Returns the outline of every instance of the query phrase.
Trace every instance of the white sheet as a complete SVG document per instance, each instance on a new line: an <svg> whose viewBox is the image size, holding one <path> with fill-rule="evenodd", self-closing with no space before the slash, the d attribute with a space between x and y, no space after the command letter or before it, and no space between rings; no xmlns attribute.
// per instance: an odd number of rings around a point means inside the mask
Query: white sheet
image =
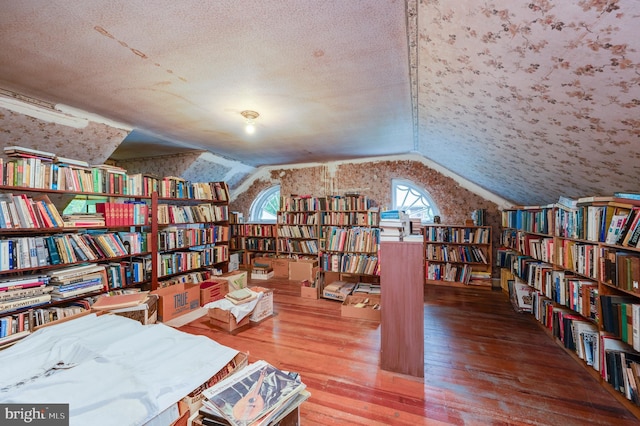
<svg viewBox="0 0 640 426"><path fill-rule="evenodd" d="M142 326L139 322L115 315L88 315L72 321L41 329L14 345L0 352L0 403L70 403L70 425L141 425L174 404L225 366L238 352L203 336L190 335L161 324Z"/></svg>
<svg viewBox="0 0 640 426"><path fill-rule="evenodd" d="M246 303L237 305L225 298L210 302L203 306L205 309L218 308L226 311L230 311L232 315L236 318L236 322L240 322L243 318L252 313L260 299L261 299L264 293L262 292L255 292L249 289L249 291L257 296L256 299Z"/></svg>

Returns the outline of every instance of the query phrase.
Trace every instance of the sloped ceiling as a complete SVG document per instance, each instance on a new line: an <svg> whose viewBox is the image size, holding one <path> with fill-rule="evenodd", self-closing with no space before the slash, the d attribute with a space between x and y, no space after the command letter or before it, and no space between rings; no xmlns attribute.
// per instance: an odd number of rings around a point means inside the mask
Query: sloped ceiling
<svg viewBox="0 0 640 426"><path fill-rule="evenodd" d="M640 56L637 39L640 1L535 1L519 2L435 1L421 2L419 9L419 120L420 151L436 162L505 198L527 204L552 203L560 194L570 196L609 194L619 190L639 191L640 151Z"/></svg>
<svg viewBox="0 0 640 426"><path fill-rule="evenodd" d="M608 194L618 190L637 191L640 151L640 87L636 29L640 7L639 1L500 1L338 0L318 2L309 0L127 1L12 0L4 3L0 21L0 88L57 104L66 105L124 123L135 129L112 155L120 159L201 149L232 161L235 179L259 166L344 160L416 152L497 195L521 204L549 203L561 196ZM241 110L259 111L255 135L244 134Z"/></svg>

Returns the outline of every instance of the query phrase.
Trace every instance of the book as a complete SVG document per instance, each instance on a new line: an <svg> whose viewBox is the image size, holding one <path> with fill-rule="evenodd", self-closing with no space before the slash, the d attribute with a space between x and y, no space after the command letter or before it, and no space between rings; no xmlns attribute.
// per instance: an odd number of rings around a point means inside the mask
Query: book
<svg viewBox="0 0 640 426"><path fill-rule="evenodd" d="M103 310L109 310L127 308L136 306L144 302L147 298L149 292L137 292L139 293L134 293L115 295L103 295L97 298L97 299L92 306L92 309Z"/></svg>
<svg viewBox="0 0 640 426"><path fill-rule="evenodd" d="M235 304L242 304L247 303L257 298L257 294L246 288L240 288L242 289L235 290L226 294L225 298Z"/></svg>
<svg viewBox="0 0 640 426"><path fill-rule="evenodd" d="M203 404L204 408L227 420L232 426L259 425L265 425L276 416L280 409L295 399L306 387L297 374L289 374L280 370L263 360L260 360L229 376L203 392L204 397Z"/></svg>
<svg viewBox="0 0 640 426"><path fill-rule="evenodd" d="M48 303L53 297L49 294L42 294L19 299L0 302L0 313L2 313L43 304Z"/></svg>
<svg viewBox="0 0 640 426"><path fill-rule="evenodd" d="M8 146L3 149L5 154L10 157L16 157L39 158L45 160L53 161L55 159L56 155L50 152L17 146Z"/></svg>

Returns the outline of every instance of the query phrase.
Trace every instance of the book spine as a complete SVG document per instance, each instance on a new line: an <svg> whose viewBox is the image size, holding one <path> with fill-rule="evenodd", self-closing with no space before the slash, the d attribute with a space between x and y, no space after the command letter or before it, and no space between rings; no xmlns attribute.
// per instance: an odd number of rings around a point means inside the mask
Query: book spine
<svg viewBox="0 0 640 426"><path fill-rule="evenodd" d="M0 302L0 312L6 312L28 307L46 303L51 300L51 296L48 294L44 294L19 300Z"/></svg>

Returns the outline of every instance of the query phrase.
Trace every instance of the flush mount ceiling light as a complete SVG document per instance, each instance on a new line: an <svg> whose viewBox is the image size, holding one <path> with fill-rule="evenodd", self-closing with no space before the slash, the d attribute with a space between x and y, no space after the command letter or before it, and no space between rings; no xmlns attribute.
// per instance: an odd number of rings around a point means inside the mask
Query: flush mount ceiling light
<svg viewBox="0 0 640 426"><path fill-rule="evenodd" d="M249 134L253 134L255 131L255 121L253 121L259 117L259 113L255 111L247 110L245 110L240 113L245 119L246 123L245 127L245 131Z"/></svg>

